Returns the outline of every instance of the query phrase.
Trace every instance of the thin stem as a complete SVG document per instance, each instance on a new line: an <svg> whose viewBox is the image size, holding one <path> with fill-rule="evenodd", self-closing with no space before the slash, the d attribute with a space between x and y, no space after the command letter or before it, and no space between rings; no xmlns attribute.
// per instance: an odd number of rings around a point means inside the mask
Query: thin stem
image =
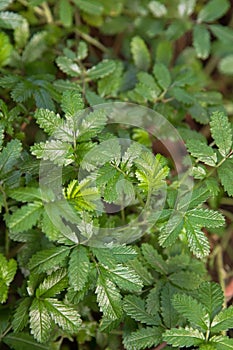
<svg viewBox="0 0 233 350"><path fill-rule="evenodd" d="M54 22L52 14L48 5L45 1L42 5L42 7L44 11L44 15L47 21L48 24L49 22L49 24Z"/></svg>
<svg viewBox="0 0 233 350"><path fill-rule="evenodd" d="M0 184L0 190L2 194L3 198L3 202L6 214L9 214L9 210L7 200L7 198L2 184ZM5 234L5 255L8 256L9 254L10 242L9 237L9 233L7 228L6 227Z"/></svg>
<svg viewBox="0 0 233 350"><path fill-rule="evenodd" d="M97 40L89 35L90 34L84 33L78 29L76 27L76 30L77 34L85 40L90 44L96 47L102 51L106 53L110 52L109 51L109 49L107 48Z"/></svg>

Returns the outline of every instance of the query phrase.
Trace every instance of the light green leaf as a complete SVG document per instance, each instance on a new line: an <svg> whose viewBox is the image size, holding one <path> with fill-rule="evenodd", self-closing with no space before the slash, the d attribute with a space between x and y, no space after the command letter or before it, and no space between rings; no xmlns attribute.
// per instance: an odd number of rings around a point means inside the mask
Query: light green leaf
<svg viewBox="0 0 233 350"><path fill-rule="evenodd" d="M56 61L57 64L60 69L61 70L68 75L72 77L77 77L81 75L81 70L77 63L74 62L69 58L65 56L61 56L57 58Z"/></svg>
<svg viewBox="0 0 233 350"><path fill-rule="evenodd" d="M7 8L13 1L14 0L0 0L0 11L1 11Z"/></svg>
<svg viewBox="0 0 233 350"><path fill-rule="evenodd" d="M161 322L159 317L158 314L153 316L148 313L145 308L145 301L141 298L133 295L129 295L124 298L124 299L123 307L126 314L130 316L135 320L148 325L157 325Z"/></svg>
<svg viewBox="0 0 233 350"><path fill-rule="evenodd" d="M186 218L185 223L185 228L188 241L188 244L190 249L198 258L202 258L208 255L210 251L210 248L208 240L204 232L201 231L199 227L195 227L190 220Z"/></svg>
<svg viewBox="0 0 233 350"><path fill-rule="evenodd" d="M216 350L232 350L233 348L233 339L231 339L225 336L215 336L210 339L210 340L214 345Z"/></svg>
<svg viewBox="0 0 233 350"><path fill-rule="evenodd" d="M196 4L196 0L180 0L179 2L178 9L180 16L190 16L193 12Z"/></svg>
<svg viewBox="0 0 233 350"><path fill-rule="evenodd" d="M22 25L25 20L20 14L15 13L7 11L3 11L1 12L0 13L0 27L6 29L14 29L21 25Z"/></svg>
<svg viewBox="0 0 233 350"><path fill-rule="evenodd" d="M74 0L74 2L80 9L88 14L97 16L101 15L104 9L104 8L100 1L96 0Z"/></svg>
<svg viewBox="0 0 233 350"><path fill-rule="evenodd" d="M12 348L16 350L51 350L51 348L50 344L41 344L36 342L34 338L30 335L26 333L10 333L5 337L3 338L3 342L5 343Z"/></svg>
<svg viewBox="0 0 233 350"><path fill-rule="evenodd" d="M147 71L149 68L151 63L151 59L149 51L143 39L138 36L134 36L131 42L131 52L133 57L134 63L137 68L141 70Z"/></svg>
<svg viewBox="0 0 233 350"><path fill-rule="evenodd" d="M233 63L233 55L231 54L229 55L228 55L220 60L219 64L219 68L220 72L222 72L224 74L229 75L233 75L233 67L232 69Z"/></svg>
<svg viewBox="0 0 233 350"><path fill-rule="evenodd" d="M44 302L49 313L51 317L54 321L57 324L64 330L71 333L76 334L77 334L79 328L81 324L81 321L80 316L75 308L65 304L62 302L55 299L46 299Z"/></svg>
<svg viewBox="0 0 233 350"><path fill-rule="evenodd" d="M233 185L232 187L233 179L233 159L228 159L217 169L218 175L223 186L225 191L227 192L229 196L233 196Z"/></svg>
<svg viewBox="0 0 233 350"><path fill-rule="evenodd" d="M71 151L71 145L68 143L58 140L52 140L50 141L46 141L46 143L41 142L31 147L31 151L33 155L34 155L38 158L41 158L45 160L49 160L54 162L55 164L62 165L67 165L73 162Z"/></svg>
<svg viewBox="0 0 233 350"><path fill-rule="evenodd" d="M212 148L205 143L201 141L197 142L194 140L188 140L187 143L187 147L192 156L196 158L200 161L206 164L211 166L215 166L217 161L217 157L215 153Z"/></svg>
<svg viewBox="0 0 233 350"><path fill-rule="evenodd" d="M28 323L29 319L29 310L32 300L31 302L31 298L24 298L20 303L15 312L14 315L12 322L13 329L15 333L17 333L21 331L25 328Z"/></svg>
<svg viewBox="0 0 233 350"><path fill-rule="evenodd" d="M54 270L58 267L61 266L64 261L69 254L71 248L63 246L65 247L57 247L39 251L39 252L32 256L30 260L28 265L29 269L34 270L38 273L45 272L49 270Z"/></svg>
<svg viewBox="0 0 233 350"><path fill-rule="evenodd" d="M84 103L81 94L76 91L65 91L62 96L61 106L63 111L65 112L66 116L73 117L74 117L77 112L84 109Z"/></svg>
<svg viewBox="0 0 233 350"><path fill-rule="evenodd" d="M98 92L101 97L110 96L116 97L119 89L121 85L122 80L123 66L122 62L118 61L117 60L115 70L107 76L98 81Z"/></svg>
<svg viewBox="0 0 233 350"><path fill-rule="evenodd" d="M197 58L198 57L202 59L206 59L209 56L210 52L211 45L210 44L210 34L208 30L205 26L201 25L195 25L193 31L193 44L197 54Z"/></svg>
<svg viewBox="0 0 233 350"><path fill-rule="evenodd" d="M146 348L152 348L153 346L157 346L161 341L161 336L162 332L160 328L156 327L149 327L145 328L142 328L126 336L123 341L124 345L127 350L142 350Z"/></svg>
<svg viewBox="0 0 233 350"><path fill-rule="evenodd" d="M8 294L8 289L10 284L14 278L15 275L17 270L17 264L15 260L13 259L11 259L8 261L3 254L0 254L0 303L2 303L6 302Z"/></svg>
<svg viewBox="0 0 233 350"><path fill-rule="evenodd" d="M164 275L168 274L167 273L167 268L166 263L161 255L150 245L146 243L145 243L141 245L142 251L142 252L145 258L145 259L148 263L153 269L154 270Z"/></svg>
<svg viewBox="0 0 233 350"><path fill-rule="evenodd" d="M214 25L209 25L209 27L213 34L221 41L225 43L233 43L233 29L229 27L224 26L219 24L212 24Z"/></svg>
<svg viewBox="0 0 233 350"><path fill-rule="evenodd" d="M211 0L205 5L199 13L198 16L197 20L199 23L202 22L210 22L214 21L219 18L220 18L226 13L230 6L230 4L228 0Z"/></svg>
<svg viewBox="0 0 233 350"><path fill-rule="evenodd" d="M21 208L17 210L9 217L8 221L8 225L11 231L14 232L22 232L27 230L31 228L36 224L42 213L42 202L33 202L35 203L30 203L21 207Z"/></svg>
<svg viewBox="0 0 233 350"><path fill-rule="evenodd" d="M167 13L167 9L165 5L158 1L154 0L153 0L149 2L148 7L153 15L156 17L162 17L166 15Z"/></svg>
<svg viewBox="0 0 233 350"><path fill-rule="evenodd" d="M134 269L134 270L140 277L143 282L144 285L148 285L152 284L153 280L154 280L151 274L141 261L138 259L134 259L129 261L128 261L127 265Z"/></svg>
<svg viewBox="0 0 233 350"><path fill-rule="evenodd" d="M97 301L101 310L106 318L113 320L120 318L122 315L121 300L121 296L116 287L114 283L109 280L105 279L100 275L97 282L97 287L95 292L97 295Z"/></svg>
<svg viewBox="0 0 233 350"><path fill-rule="evenodd" d="M116 63L114 60L110 60L106 59L89 69L86 73L89 78L93 80L106 77L107 76L113 72L116 68Z"/></svg>
<svg viewBox="0 0 233 350"><path fill-rule="evenodd" d="M71 27L72 23L73 12L73 8L68 0L60 0L59 3L59 16L61 21L65 28L66 27Z"/></svg>
<svg viewBox="0 0 233 350"><path fill-rule="evenodd" d="M44 301L36 299L34 299L30 308L29 317L30 315L30 326L31 332L34 336L37 341L42 343L48 341L49 336L51 332L51 325L52 327L49 311Z"/></svg>
<svg viewBox="0 0 233 350"><path fill-rule="evenodd" d="M70 284L74 291L79 291L83 289L88 279L89 272L90 268L90 263L87 250L86 247L79 245L78 247L74 248L74 249L70 256L68 272Z"/></svg>
<svg viewBox="0 0 233 350"><path fill-rule="evenodd" d="M223 216L220 212L207 209L199 208L201 209L194 209L187 212L186 217L189 219L190 223L197 226L210 228L223 226L225 222L225 220Z"/></svg>
<svg viewBox="0 0 233 350"><path fill-rule="evenodd" d="M212 282L204 282L199 286L196 298L203 304L210 315L211 322L213 318L219 311L220 311L223 305L224 299L223 291L222 290L220 285L216 283Z"/></svg>
<svg viewBox="0 0 233 350"><path fill-rule="evenodd" d="M164 64L160 63L156 63L153 68L153 73L160 86L164 89L162 90L167 90L171 83L171 77L170 73L168 69Z"/></svg>
<svg viewBox="0 0 233 350"><path fill-rule="evenodd" d="M62 125L62 120L59 115L60 114L55 114L54 112L47 109L44 109L40 108L42 109L37 109L34 116L36 120L39 125L44 131L50 135L51 135L56 131L58 127Z"/></svg>
<svg viewBox="0 0 233 350"><path fill-rule="evenodd" d="M66 288L68 287L68 281L67 270L65 269L60 269L55 271L45 279L44 280L39 286L36 291L36 297L39 298L49 298L54 296L62 291Z"/></svg>
<svg viewBox="0 0 233 350"><path fill-rule="evenodd" d="M211 327L211 331L215 333L216 333L227 330L230 328L232 328L233 320L233 306L231 306L226 309L222 310L220 313L215 316L212 322Z"/></svg>
<svg viewBox="0 0 233 350"><path fill-rule="evenodd" d="M211 117L210 126L212 136L219 150L220 154L224 157L226 157L230 151L232 146L232 130L230 122L229 123L228 118L224 113L220 112L214 112Z"/></svg>
<svg viewBox="0 0 233 350"><path fill-rule="evenodd" d="M19 159L22 150L22 146L20 141L16 139L15 140L11 140L11 141L7 143L6 148L5 146L0 154L0 175L2 176L4 175L11 170L12 170L12 168L18 161L18 157Z"/></svg>
<svg viewBox="0 0 233 350"><path fill-rule="evenodd" d="M179 312L181 316L185 317L188 321L204 330L204 331L208 330L210 322L210 317L207 311L203 305L199 303L198 302L197 300L188 295L182 294L178 294L174 295L172 303L175 309Z"/></svg>
<svg viewBox="0 0 233 350"><path fill-rule="evenodd" d="M39 32L33 35L29 42L26 46L23 52L22 57L23 62L28 63L34 62L35 61L39 59L43 54L46 48L46 38L47 34L44 30L43 32Z"/></svg>
<svg viewBox="0 0 233 350"><path fill-rule="evenodd" d="M185 329L183 328L173 328L170 330L166 330L164 336L163 335L163 340L175 347L175 346L182 347L198 346L199 345L205 340L203 333L202 333L196 329L194 329L186 327Z"/></svg>
<svg viewBox="0 0 233 350"><path fill-rule="evenodd" d="M5 33L1 32L0 33L0 40L1 44L0 49L0 67L6 65L9 61L9 59L11 55L13 47L12 46L10 42L9 38Z"/></svg>
<svg viewBox="0 0 233 350"><path fill-rule="evenodd" d="M37 201L41 200L42 202L42 195L40 189L36 187L17 187L19 188L12 189L8 191L8 195L12 198L18 201L25 202Z"/></svg>

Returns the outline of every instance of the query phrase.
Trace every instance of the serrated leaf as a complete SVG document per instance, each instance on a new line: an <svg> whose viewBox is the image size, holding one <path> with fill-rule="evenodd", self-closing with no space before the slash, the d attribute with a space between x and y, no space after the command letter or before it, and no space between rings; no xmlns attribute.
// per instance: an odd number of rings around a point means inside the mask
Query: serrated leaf
<svg viewBox="0 0 233 350"><path fill-rule="evenodd" d="M57 58L56 61L57 64L60 69L61 70L68 75L72 77L77 77L81 75L81 70L77 63L72 61L71 59L65 56L61 56Z"/></svg>
<svg viewBox="0 0 233 350"><path fill-rule="evenodd" d="M156 315L159 311L160 307L160 296L161 290L164 284L162 281L158 281L155 287L151 289L146 299L146 309L148 313L152 315Z"/></svg>
<svg viewBox="0 0 233 350"><path fill-rule="evenodd" d="M33 155L34 155L38 158L41 158L45 160L50 160L59 165L67 165L73 162L71 155L71 145L68 143L58 140L52 140L50 141L46 141L46 143L41 142L31 147L31 151Z"/></svg>
<svg viewBox="0 0 233 350"><path fill-rule="evenodd" d="M128 262L127 265L133 268L134 270L140 277L143 282L144 285L148 285L152 284L153 280L153 278L151 274L141 261L138 259L133 259Z"/></svg>
<svg viewBox="0 0 233 350"><path fill-rule="evenodd" d="M17 210L9 217L8 221L8 225L11 231L14 232L19 231L17 232L22 232L27 230L31 228L36 224L42 213L42 202L33 202L35 203L30 203L21 207L21 208Z"/></svg>
<svg viewBox="0 0 233 350"><path fill-rule="evenodd" d="M46 38L47 34L45 31L34 34L33 36L28 43L25 48L23 52L22 57L23 62L28 63L29 63L33 62L41 57L46 48Z"/></svg>
<svg viewBox="0 0 233 350"><path fill-rule="evenodd" d="M209 27L213 34L221 41L225 43L232 43L233 41L233 29L229 27L224 26L219 24L212 24L214 25L209 25Z"/></svg>
<svg viewBox="0 0 233 350"><path fill-rule="evenodd" d="M147 71L149 68L151 63L151 59L149 51L143 39L138 36L134 36L131 42L131 52L133 57L134 63L137 68L141 70Z"/></svg>
<svg viewBox="0 0 233 350"><path fill-rule="evenodd" d="M153 269L154 270L164 275L168 274L167 273L167 269L166 264L163 258L151 245L145 243L141 245L142 251L142 252L146 260Z"/></svg>
<svg viewBox="0 0 233 350"><path fill-rule="evenodd" d="M4 147L0 155L0 175L2 176L11 170L12 170L12 168L17 162L22 150L22 146L20 141L16 139L7 143L6 147Z"/></svg>
<svg viewBox="0 0 233 350"><path fill-rule="evenodd" d="M216 283L212 282L205 282L200 285L198 289L198 293L197 297L200 302L204 305L210 315L211 320L212 322L213 317L220 311L223 305L224 301L224 297L223 292L220 285Z"/></svg>
<svg viewBox="0 0 233 350"><path fill-rule="evenodd" d="M113 72L116 68L116 62L112 60L108 60L106 59L89 69L86 73L89 78L93 80L106 77L107 76Z"/></svg>
<svg viewBox="0 0 233 350"><path fill-rule="evenodd" d="M124 245L120 245L122 246L118 246L110 248L109 249L109 253L115 258L118 263L123 263L128 262L128 261L133 259L138 255L136 251L133 247Z"/></svg>
<svg viewBox="0 0 233 350"><path fill-rule="evenodd" d="M80 245L74 249L70 256L68 272L70 284L74 291L79 291L83 289L88 279L88 276L90 268L90 263L87 250L86 248Z"/></svg>
<svg viewBox="0 0 233 350"><path fill-rule="evenodd" d="M61 21L65 28L66 27L71 27L72 23L73 12L73 8L68 0L60 0L59 3L59 16Z"/></svg>
<svg viewBox="0 0 233 350"><path fill-rule="evenodd" d="M124 298L123 307L125 312L135 320L148 325L156 325L160 324L160 319L158 315L151 315L146 311L145 307L145 303L143 299L139 297L133 295L129 295Z"/></svg>
<svg viewBox="0 0 233 350"><path fill-rule="evenodd" d="M129 350L141 350L146 348L150 348L154 346L156 346L161 342L161 338L162 332L160 328L156 327L146 327L148 328L143 328L132 333L124 338L123 342L126 349Z"/></svg>
<svg viewBox="0 0 233 350"><path fill-rule="evenodd" d="M30 260L28 265L29 269L34 270L38 273L45 272L51 269L54 270L61 265L69 254L70 250L70 248L63 246L65 247L57 247L39 251L39 252L32 256Z"/></svg>
<svg viewBox="0 0 233 350"><path fill-rule="evenodd" d="M104 9L103 6L100 1L96 0L74 0L75 3L80 9L88 14L93 15L101 15Z"/></svg>
<svg viewBox="0 0 233 350"><path fill-rule="evenodd" d="M49 313L51 317L54 321L57 324L64 330L71 333L76 334L81 324L81 320L76 308L70 306L65 304L62 302L55 299L46 299L44 302Z"/></svg>
<svg viewBox="0 0 233 350"><path fill-rule="evenodd" d="M158 1L154 0L153 0L149 2L148 7L149 8L151 12L154 16L159 18L165 16L167 13L167 9L165 5Z"/></svg>
<svg viewBox="0 0 233 350"><path fill-rule="evenodd" d="M190 296L189 295L181 294L177 294L175 295L174 295L172 303L175 309L179 312L181 316L185 317L188 321L204 330L204 331L208 330L210 323L210 317L207 310L205 308L202 304L198 303L198 301Z"/></svg>
<svg viewBox="0 0 233 350"><path fill-rule="evenodd" d="M198 258L202 258L208 255L210 251L210 246L207 237L206 237L204 232L201 231L199 227L197 227L193 226L192 222L190 222L188 218L185 221L185 228L188 241L188 244L190 249Z"/></svg>
<svg viewBox="0 0 233 350"><path fill-rule="evenodd" d="M98 92L101 97L110 96L116 97L122 81L123 66L122 62L116 62L116 67L112 73L98 81Z"/></svg>
<svg viewBox="0 0 233 350"><path fill-rule="evenodd" d="M164 335L163 336L164 342L165 340L168 344L172 344L172 346L184 347L197 346L201 344L204 340L205 339L203 333L202 333L196 329L194 329L186 327L185 329L183 328L173 328L170 330L166 330Z"/></svg>
<svg viewBox="0 0 233 350"><path fill-rule="evenodd" d="M0 303L4 303L7 299L8 295L8 289L10 284L14 278L15 275L17 270L17 264L15 260L13 259L11 259L8 261L3 254L0 254Z"/></svg>
<svg viewBox="0 0 233 350"><path fill-rule="evenodd" d="M219 150L220 154L224 157L226 157L230 151L232 146L232 130L230 122L229 123L228 118L224 113L220 112L214 112L211 116L210 127L212 136Z"/></svg>
<svg viewBox="0 0 233 350"><path fill-rule="evenodd" d="M40 108L42 109L37 109L35 115L34 115L36 120L39 125L44 131L50 135L52 135L56 130L60 125L61 127L62 121L60 117L59 114L55 114L54 112L47 109L44 109Z"/></svg>
<svg viewBox="0 0 233 350"><path fill-rule="evenodd" d="M233 159L228 159L217 169L218 175L223 186L225 191L227 192L229 196L233 196L233 185L232 187L233 179Z"/></svg>
<svg viewBox="0 0 233 350"><path fill-rule="evenodd" d="M164 247L167 247L172 245L177 239L183 228L184 222L182 217L180 214L176 214L178 215L173 216L165 225L161 227L159 237L159 244Z"/></svg>
<svg viewBox="0 0 233 350"><path fill-rule="evenodd" d="M162 286L160 294L160 299L161 315L163 319L163 323L169 328L174 327L178 322L179 316L172 304L172 298L177 291L178 291L176 287L172 286L168 281L164 286Z"/></svg>
<svg viewBox="0 0 233 350"><path fill-rule="evenodd" d="M96 109L83 118L80 126L79 127L79 131L78 140L81 142L86 141L94 137L103 130L103 129L106 124L107 120L106 112L102 109Z"/></svg>
<svg viewBox="0 0 233 350"><path fill-rule="evenodd" d="M188 140L187 143L187 147L192 156L196 158L200 161L206 164L211 166L215 166L217 161L217 157L215 153L212 148L205 143L201 141L197 142L194 140Z"/></svg>
<svg viewBox="0 0 233 350"><path fill-rule="evenodd" d="M180 272L176 272L172 273L169 277L169 280L176 286L179 288L181 288L187 290L192 290L196 288L200 285L201 281L201 278L197 273L188 271L178 271Z"/></svg>
<svg viewBox="0 0 233 350"><path fill-rule="evenodd" d="M226 309L223 310L215 316L211 324L211 331L215 333L216 333L227 330L230 328L232 328L233 320L233 307L231 306Z"/></svg>
<svg viewBox="0 0 233 350"><path fill-rule="evenodd" d="M7 11L3 11L1 12L0 13L0 27L6 29L14 29L21 25L26 20L19 14Z"/></svg>
<svg viewBox="0 0 233 350"><path fill-rule="evenodd" d="M202 8L198 15L198 19L197 17L198 22L211 22L221 17L226 13L229 8L230 5L228 0L211 0Z"/></svg>
<svg viewBox="0 0 233 350"><path fill-rule="evenodd" d="M14 0L0 0L0 11L1 11L7 8L13 1Z"/></svg>
<svg viewBox="0 0 233 350"><path fill-rule="evenodd" d="M21 331L25 328L28 323L29 319L29 309L32 301L31 298L26 298L21 301L14 314L14 316L12 322L13 329L15 333L17 333Z"/></svg>
<svg viewBox="0 0 233 350"><path fill-rule="evenodd" d="M114 267L104 268L105 272L109 279L110 279L115 283L117 284L119 288L130 292L137 292L141 291L143 285L141 280L134 270L128 267L119 264Z"/></svg>
<svg viewBox="0 0 233 350"><path fill-rule="evenodd" d="M231 339L225 336L215 336L210 339L210 340L214 345L216 350L232 350L233 348L233 339Z"/></svg>
<svg viewBox="0 0 233 350"><path fill-rule="evenodd" d="M60 269L56 271L55 271L45 279L44 280L39 286L36 291L36 297L39 298L49 298L54 296L62 291L66 288L68 287L68 281L67 270L65 269Z"/></svg>
<svg viewBox="0 0 233 350"><path fill-rule="evenodd" d="M51 348L50 344L41 344L36 342L34 338L30 335L26 333L9 333L8 335L3 338L3 342L5 343L12 348L16 350L23 350L21 349L28 350L51 350Z"/></svg>
<svg viewBox="0 0 233 350"><path fill-rule="evenodd" d="M100 275L97 282L97 287L95 292L97 295L97 301L99 305L100 309L103 313L105 317L111 320L119 319L122 315L121 300L121 296L116 287L114 283L109 280L104 279L101 275Z"/></svg>
<svg viewBox="0 0 233 350"><path fill-rule="evenodd" d="M186 217L189 219L190 223L197 226L210 228L223 226L225 222L225 220L223 216L220 212L214 211L213 210L200 208L201 209L196 208L198 209L194 209L187 212Z"/></svg>
<svg viewBox="0 0 233 350"><path fill-rule="evenodd" d="M31 332L37 341L42 343L48 341L49 336L51 332L51 325L52 327L49 311L45 302L37 299L34 299L30 308L29 317L30 315L30 326Z"/></svg>
<svg viewBox="0 0 233 350"><path fill-rule="evenodd" d="M171 77L170 73L168 69L164 64L160 63L156 63L153 68L153 73L160 86L164 89L162 90L167 90L171 83Z"/></svg>
<svg viewBox="0 0 233 350"><path fill-rule="evenodd" d="M29 202L41 200L42 202L42 195L40 189L36 187L20 187L18 188L12 189L8 191L8 195L12 198L18 201L25 202Z"/></svg>
<svg viewBox="0 0 233 350"><path fill-rule="evenodd" d="M233 75L233 70L232 66L233 62L233 55L231 54L229 55L228 55L220 60L218 67L220 72L227 75Z"/></svg>
<svg viewBox="0 0 233 350"><path fill-rule="evenodd" d="M169 89L169 93L176 99L180 102L184 104L191 105L195 102L193 95L188 92L183 88L182 88L175 86L176 87L172 87Z"/></svg>
<svg viewBox="0 0 233 350"><path fill-rule="evenodd" d="M66 116L72 117L75 116L76 113L84 109L84 103L81 94L76 91L65 91L62 96L61 106L63 111L65 112Z"/></svg>
<svg viewBox="0 0 233 350"><path fill-rule="evenodd" d="M209 56L210 52L211 45L210 40L210 34L208 30L205 26L201 25L195 25L193 31L193 44L197 54L197 58L198 57L202 59L206 59Z"/></svg>

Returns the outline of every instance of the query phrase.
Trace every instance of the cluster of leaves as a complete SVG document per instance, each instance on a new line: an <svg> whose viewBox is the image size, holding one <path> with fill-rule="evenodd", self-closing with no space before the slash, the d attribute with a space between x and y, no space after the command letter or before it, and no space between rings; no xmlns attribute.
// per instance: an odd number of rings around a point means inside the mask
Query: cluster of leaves
<svg viewBox="0 0 233 350"><path fill-rule="evenodd" d="M224 25L230 13L230 2L226 0L197 1L193 0L158 1L136 0L64 0L54 1L32 0L26 1L0 0L0 83L2 98L0 102L0 211L2 215L0 246L0 326L0 340L2 349L66 349L65 341L75 341L80 349L116 349L139 350L164 345L164 349L179 348L198 348L202 350L227 350L233 347L232 339L225 333L233 324L232 307L227 307L220 284L205 281L211 279L206 268L211 249L212 232L224 236L231 227L232 215L228 210L219 210L222 202L232 207L233 185L232 123L226 114L232 114L232 104L227 88L224 100L211 79L212 70L227 85L232 76L233 32L231 26ZM104 102L133 102L153 109L155 125L157 112L161 113L176 129L184 141L190 156L184 157L182 176L178 175L172 160L158 145L158 140L146 130L140 129L140 113L134 115L133 127L112 122ZM166 129L160 128L160 141L176 146L179 142L170 139ZM192 176L194 180L192 194L189 185L193 182L185 182Z"/></svg>

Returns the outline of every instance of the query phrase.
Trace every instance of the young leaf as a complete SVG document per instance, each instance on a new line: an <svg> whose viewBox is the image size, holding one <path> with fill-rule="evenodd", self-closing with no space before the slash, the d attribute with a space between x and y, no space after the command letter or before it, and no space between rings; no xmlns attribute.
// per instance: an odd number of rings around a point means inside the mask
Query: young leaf
<svg viewBox="0 0 233 350"><path fill-rule="evenodd" d="M97 301L101 310L106 318L113 320L115 320L121 317L122 315L121 300L121 296L116 287L114 283L100 275L97 282L97 287L95 292L97 295Z"/></svg>
<svg viewBox="0 0 233 350"><path fill-rule="evenodd" d="M224 299L224 297L223 292L220 285L216 283L212 282L204 282L199 286L198 290L198 294L196 298L204 305L210 316L211 322L213 318L221 309L223 305Z"/></svg>
<svg viewBox="0 0 233 350"><path fill-rule="evenodd" d="M94 66L88 70L87 71L87 75L90 79L95 80L95 79L104 78L104 77L109 75L110 74L116 69L116 65L115 61L106 59Z"/></svg>
<svg viewBox="0 0 233 350"><path fill-rule="evenodd" d="M225 222L224 218L222 214L216 211L205 209L199 208L201 209L195 209L188 211L186 215L188 218L191 224L193 225L210 228L213 227L218 227L223 226Z"/></svg>
<svg viewBox="0 0 233 350"><path fill-rule="evenodd" d="M197 19L199 23L202 22L211 22L221 17L226 13L229 8L230 5L228 0L211 0L205 5L199 13Z"/></svg>
<svg viewBox="0 0 233 350"><path fill-rule="evenodd" d="M69 254L70 250L70 248L69 248L65 246L61 247L57 247L39 251L39 252L32 256L30 260L28 265L29 269L37 271L37 273L45 272L51 269L55 269L63 263L66 258Z"/></svg>
<svg viewBox="0 0 233 350"><path fill-rule="evenodd" d="M166 330L164 334L163 339L165 341L169 344L172 344L172 346L185 347L197 346L201 344L205 340L204 336L205 335L196 329L194 329L186 327L185 329L183 328L173 328L170 330Z"/></svg>
<svg viewBox="0 0 233 350"><path fill-rule="evenodd" d="M81 324L81 320L79 315L76 309L67 305L62 302L55 299L46 299L44 302L47 309L51 317L54 321L57 324L64 330L71 333L76 334Z"/></svg>
<svg viewBox="0 0 233 350"><path fill-rule="evenodd" d="M232 306L228 308L223 310L215 316L215 317L212 322L211 327L211 331L215 333L227 330L227 329L232 328L233 320L233 308Z"/></svg>
<svg viewBox="0 0 233 350"><path fill-rule="evenodd" d="M139 297L133 295L129 295L124 298L124 300L123 307L125 312L135 320L148 325L159 325L161 321L160 320L159 315L157 314L153 316L148 313L145 308L145 303L143 299Z"/></svg>
<svg viewBox="0 0 233 350"><path fill-rule="evenodd" d="M185 227L188 243L190 249L198 258L202 258L208 255L210 250L209 242L204 232L201 231L199 227L195 227L190 220L186 218L184 227Z"/></svg>
<svg viewBox="0 0 233 350"><path fill-rule="evenodd" d="M68 287L68 281L67 270L65 269L60 269L55 271L45 279L44 280L39 286L36 291L36 297L39 298L48 298L53 297L57 294L64 290L64 289Z"/></svg>
<svg viewBox="0 0 233 350"><path fill-rule="evenodd" d="M208 330L208 329L210 322L209 314L203 305L197 302L198 301L190 296L183 294L177 294L175 295L174 295L172 303L175 309L179 312L181 316L185 317L190 322L195 325L199 327L204 331Z"/></svg>
<svg viewBox="0 0 233 350"><path fill-rule="evenodd" d="M9 333L8 335L3 338L3 342L9 346L10 347L16 350L23 350L21 349L28 350L50 350L51 348L50 344L41 344L36 342L34 338L30 335L26 333Z"/></svg>
<svg viewBox="0 0 233 350"><path fill-rule="evenodd" d="M211 133L214 140L219 150L220 154L224 157L226 157L230 151L232 146L232 131L230 122L229 122L227 117L224 113L218 112L216 112L212 114L210 123Z"/></svg>
<svg viewBox="0 0 233 350"><path fill-rule="evenodd" d="M37 109L35 115L34 115L37 122L42 129L44 129L44 131L50 135L52 135L56 130L60 125L61 127L62 121L59 115L60 114L55 114L54 112L47 109L44 109L40 108L42 109Z"/></svg>
<svg viewBox="0 0 233 350"><path fill-rule="evenodd" d="M158 272L164 275L168 274L167 273L167 267L165 262L161 255L159 254L158 253L151 245L145 243L143 244L142 245L142 252L146 260L153 269Z"/></svg>
<svg viewBox="0 0 233 350"><path fill-rule="evenodd" d="M209 55L211 46L210 43L210 34L208 30L205 26L200 25L196 25L195 27L194 25L193 36L193 44L197 54L197 58L198 57L202 59L206 59Z"/></svg>
<svg viewBox="0 0 233 350"><path fill-rule="evenodd" d="M146 71L149 69L151 61L151 59L149 51L143 39L137 36L136 36L132 39L131 44L131 51L133 58L135 64L138 69Z"/></svg>
<svg viewBox="0 0 233 350"><path fill-rule="evenodd" d="M233 185L232 187L233 179L233 159L228 159L217 169L218 175L223 186L225 191L227 192L229 196L233 196Z"/></svg>
<svg viewBox="0 0 233 350"><path fill-rule="evenodd" d="M13 318L12 324L14 332L17 333L21 331L25 328L28 323L29 319L29 310L31 303L31 298L26 298L22 300L17 308Z"/></svg>
<svg viewBox="0 0 233 350"><path fill-rule="evenodd" d="M153 346L157 346L161 341L161 337L162 333L161 329L158 327L149 327L145 328L142 328L126 336L123 341L124 345L127 350L141 350L147 348L152 348Z"/></svg>
<svg viewBox="0 0 233 350"><path fill-rule="evenodd" d="M84 105L83 100L81 94L76 91L65 91L62 96L61 106L63 111L65 112L66 116L70 117L74 117L77 112L84 109Z"/></svg>
<svg viewBox="0 0 233 350"><path fill-rule="evenodd" d="M217 157L212 148L203 142L199 141L200 142L196 142L195 140L191 140L187 141L187 147L189 151L193 157L198 158L198 160L206 164L211 166L215 166L217 161Z"/></svg>
<svg viewBox="0 0 233 350"><path fill-rule="evenodd" d="M52 327L49 311L44 301L38 299L34 299L30 308L30 313L29 311L30 319L30 324L31 332L34 336L37 341L43 343L47 341L51 332L51 325Z"/></svg>
<svg viewBox="0 0 233 350"><path fill-rule="evenodd" d="M11 231L14 232L19 231L17 232L22 232L27 230L31 228L36 224L42 213L42 202L33 202L35 203L30 203L21 207L21 208L17 210L9 217L8 221L8 225Z"/></svg>
<svg viewBox="0 0 233 350"><path fill-rule="evenodd" d="M74 62L69 58L65 56L61 56L56 59L56 62L61 71L62 71L68 75L72 77L79 77L81 74L81 70L77 63Z"/></svg>
<svg viewBox="0 0 233 350"><path fill-rule="evenodd" d="M70 284L74 291L78 291L82 290L86 283L88 279L88 276L90 268L90 263L87 250L86 247L79 245L78 247L74 248L74 249L70 256L68 272Z"/></svg>

